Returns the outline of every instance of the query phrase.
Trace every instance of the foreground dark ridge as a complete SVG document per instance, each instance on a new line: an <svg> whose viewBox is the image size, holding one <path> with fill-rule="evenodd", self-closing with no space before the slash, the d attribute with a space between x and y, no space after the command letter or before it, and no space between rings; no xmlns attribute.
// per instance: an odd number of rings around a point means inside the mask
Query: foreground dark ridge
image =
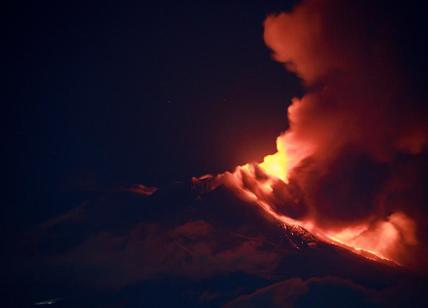
<svg viewBox="0 0 428 308"><path fill-rule="evenodd" d="M229 303L233 306L248 306L258 302L261 295L271 306L304 305L311 298L316 298L317 287L345 291L346 296L337 296L323 299L326 305L340 305L348 302L347 297L352 296L358 305L387 305L392 300L404 304L423 297L425 279L402 269L371 261L341 248L321 242L301 227L281 225L263 214L258 207L241 200L223 186L210 187L210 181L194 181L176 183L149 193L144 186L136 186L94 196L72 210L35 228L5 257L6 289L11 290L6 297L8 301L24 306L55 298L62 298L56 305L63 307L84 306L98 307L174 306L217 306ZM391 297L390 290L399 290ZM277 297L278 292L288 296Z"/></svg>

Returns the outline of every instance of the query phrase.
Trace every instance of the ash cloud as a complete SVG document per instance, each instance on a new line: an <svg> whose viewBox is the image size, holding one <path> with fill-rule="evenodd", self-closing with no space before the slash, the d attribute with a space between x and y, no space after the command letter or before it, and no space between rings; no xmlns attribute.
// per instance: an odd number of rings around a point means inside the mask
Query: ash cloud
<svg viewBox="0 0 428 308"><path fill-rule="evenodd" d="M298 139L316 145L315 153L325 159L336 156L345 146L353 146L379 160L389 160L397 152L420 154L425 147L428 135L427 116L421 112L417 97L411 97L412 88L404 78L398 59L396 43L392 34L397 26L392 18L381 12L382 7L371 2L329 1L317 1L304 1L291 12L271 16L266 19L264 36L266 44L272 49L276 60L285 64L288 69L296 73L310 89L316 87L301 99L295 99L289 110L292 131Z"/></svg>
<svg viewBox="0 0 428 308"><path fill-rule="evenodd" d="M427 194L416 188L403 183L422 183L424 179L421 173L402 172L403 164L409 169L421 169L421 160L426 160L428 134L427 107L415 80L418 76L406 66L406 52L402 38L411 28L401 29L408 18L389 2L387 7L381 3L369 1L310 0L301 2L292 11L269 16L264 23L264 40L272 50L274 59L299 76L308 90L302 98L294 98L288 110L290 129L281 137L285 142L297 148L310 148L307 157L294 171L291 179L301 185L310 214L325 227L335 227L363 220L385 219L395 211L404 211L414 218L423 212L422 206ZM403 202L403 195L411 195L409 202ZM402 175L398 181L397 172Z"/></svg>

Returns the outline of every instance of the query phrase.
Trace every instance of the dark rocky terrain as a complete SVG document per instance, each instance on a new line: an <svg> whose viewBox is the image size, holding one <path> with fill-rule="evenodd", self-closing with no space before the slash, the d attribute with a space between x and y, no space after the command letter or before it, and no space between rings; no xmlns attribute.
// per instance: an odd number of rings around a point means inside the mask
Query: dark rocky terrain
<svg viewBox="0 0 428 308"><path fill-rule="evenodd" d="M281 225L267 217L256 206L242 201L222 185L212 191L201 184L174 183L149 195L142 187L95 194L76 208L29 231L12 244L9 251L3 253L3 295L5 307L21 307L50 304L54 307L142 307L211 306L252 307L284 306L308 307L425 306L426 280L423 275L395 266L372 261L341 248L321 242L299 227Z"/></svg>

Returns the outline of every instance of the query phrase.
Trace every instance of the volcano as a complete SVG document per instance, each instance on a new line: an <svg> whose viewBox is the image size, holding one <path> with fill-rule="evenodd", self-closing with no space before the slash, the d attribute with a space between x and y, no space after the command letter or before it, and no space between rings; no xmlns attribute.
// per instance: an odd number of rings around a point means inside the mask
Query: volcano
<svg viewBox="0 0 428 308"><path fill-rule="evenodd" d="M2 288L10 291L4 296L10 306L27 306L49 302L59 307L93 307L212 306L247 307L261 306L288 307L324 306L329 307L350 306L423 305L426 289L424 277L388 261L365 257L342 247L321 240L300 226L278 222L256 205L236 197L235 193L211 177L175 183L158 189L137 185L108 192L96 193L74 209L40 225L26 235L22 241L10 248L6 261L7 285Z"/></svg>
<svg viewBox="0 0 428 308"><path fill-rule="evenodd" d="M13 30L6 43L18 47L7 58L11 65L18 64L8 76L17 86L10 89L18 102L6 100L14 123L5 131L9 158L5 159L7 187L2 209L2 307L60 306L68 307L428 307L428 209L428 99L426 81L428 47L425 11L407 3L386 1L290 0L279 5L265 1L215 1L208 5L161 1L157 4L111 2L16 5L17 17L6 23Z"/></svg>

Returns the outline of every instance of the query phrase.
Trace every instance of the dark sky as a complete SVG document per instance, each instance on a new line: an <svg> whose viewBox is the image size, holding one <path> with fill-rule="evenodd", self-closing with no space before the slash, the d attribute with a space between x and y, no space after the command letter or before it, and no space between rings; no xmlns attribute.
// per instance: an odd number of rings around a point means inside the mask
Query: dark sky
<svg viewBox="0 0 428 308"><path fill-rule="evenodd" d="M302 96L303 90L298 78L271 59L271 51L264 45L262 24L267 14L290 9L295 1L232 1L180 4L161 2L150 4L140 1L131 2L81 1L31 1L16 4L5 11L6 49L5 66L7 73L6 91L8 95L4 135L6 182L2 213L3 225L18 228L44 220L78 204L80 200L75 192L107 189L128 183L144 183L148 185L159 185L208 173L220 172L246 162L256 160L275 150L274 142L279 133L287 128L286 109L292 96ZM399 27L393 30L401 49L401 58L416 89L424 89L426 66L423 9L412 6L405 7L400 3L385 2L385 14L393 16Z"/></svg>
<svg viewBox="0 0 428 308"><path fill-rule="evenodd" d="M16 226L39 221L75 205L69 193L81 190L97 190L122 184L140 182L151 185L158 185L210 172L214 173L233 168L236 164L258 159L274 150L275 137L287 127L286 108L290 98L301 93L298 79L271 60L270 52L264 44L262 22L268 13L291 8L291 1L230 1L199 4L191 3L177 5L164 2L153 4L96 1L91 3L81 2L34 1L9 8L6 21L8 53L6 63L10 96L8 124L5 136L8 143L6 165L8 184L2 218Z"/></svg>

